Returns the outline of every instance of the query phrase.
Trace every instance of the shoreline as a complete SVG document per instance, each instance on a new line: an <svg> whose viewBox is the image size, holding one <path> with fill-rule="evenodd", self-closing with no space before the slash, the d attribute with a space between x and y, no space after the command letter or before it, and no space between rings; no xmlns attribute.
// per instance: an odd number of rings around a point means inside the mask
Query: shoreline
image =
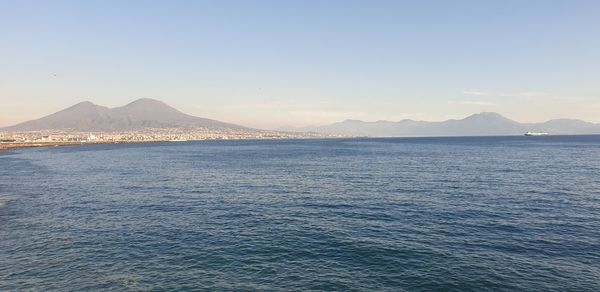
<svg viewBox="0 0 600 292"><path fill-rule="evenodd" d="M9 151L15 149L36 148L53 147L72 146L95 145L121 144L140 143L147 143L170 142L175 142L177 141L161 140L154 141L114 141L92 142L49 142L27 143L0 143L0 152Z"/></svg>
<svg viewBox="0 0 600 292"><path fill-rule="evenodd" d="M488 137L525 137L520 135L509 135L505 136L430 136L423 137L419 136L413 137L374 137L358 136L336 137L312 137L278 138L265 138L243 139L209 139L187 140L183 141L161 140L135 141L106 141L84 142L52 142L18 143L0 143L0 152L9 151L15 149L34 148L51 147L66 146L89 145L125 144L138 143L154 143L169 142L173 143L193 141L224 141L255 140L289 140L322 139L337 139L360 138L370 138L377 139L396 138L409 139L414 138L418 139L429 138L454 138L461 137L459 138ZM582 135L552 135L552 137L561 136L599 136L595 134L586 134Z"/></svg>
<svg viewBox="0 0 600 292"><path fill-rule="evenodd" d="M25 143L0 143L0 152L9 151L15 149L34 148L67 146L90 145L124 144L137 143L156 143L167 142L176 143L192 141L217 141L248 140L274 140L297 139L331 139L342 138L340 137L304 137L300 138L273 138L251 139L215 139L193 140L178 141L164 140L138 141L108 141L86 142L47 142Z"/></svg>
<svg viewBox="0 0 600 292"><path fill-rule="evenodd" d="M0 143L0 152L7 151L14 149L32 148L53 147L61 146L82 145L108 144L115 144L126 143L124 142L41 142L39 143Z"/></svg>

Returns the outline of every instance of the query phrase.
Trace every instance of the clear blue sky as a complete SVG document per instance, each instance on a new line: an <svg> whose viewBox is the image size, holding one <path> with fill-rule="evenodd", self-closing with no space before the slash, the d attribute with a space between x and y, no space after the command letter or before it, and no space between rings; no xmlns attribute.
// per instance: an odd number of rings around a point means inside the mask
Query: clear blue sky
<svg viewBox="0 0 600 292"><path fill-rule="evenodd" d="M398 120L406 118L433 120L462 117L475 112L495 111L520 121L539 121L560 117L579 118L600 123L600 1L484 1L126 1L15 1L0 1L0 125L7 125L48 114L83 100L113 107L144 97L160 99L188 113L253 126L271 128L327 123L350 118L368 120Z"/></svg>

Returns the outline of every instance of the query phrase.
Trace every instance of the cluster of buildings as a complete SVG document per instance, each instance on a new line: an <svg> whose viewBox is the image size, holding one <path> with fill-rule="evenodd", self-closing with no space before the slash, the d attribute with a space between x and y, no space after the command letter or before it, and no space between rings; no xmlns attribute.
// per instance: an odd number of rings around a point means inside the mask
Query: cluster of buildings
<svg viewBox="0 0 600 292"><path fill-rule="evenodd" d="M275 131L246 129L210 129L206 128L190 129L164 129L147 129L135 131L113 132L80 132L53 130L21 132L0 132L0 143L7 144L60 144L83 143L108 143L131 142L174 141L201 140L218 140L241 139L283 139L306 138L323 138L325 135L314 133L299 133Z"/></svg>

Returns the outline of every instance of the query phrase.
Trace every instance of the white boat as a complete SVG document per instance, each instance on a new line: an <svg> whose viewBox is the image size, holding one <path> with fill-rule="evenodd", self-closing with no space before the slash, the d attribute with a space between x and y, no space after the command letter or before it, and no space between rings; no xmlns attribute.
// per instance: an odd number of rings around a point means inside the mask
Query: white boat
<svg viewBox="0 0 600 292"><path fill-rule="evenodd" d="M545 136L549 134L546 132L528 132L523 135L528 136Z"/></svg>
<svg viewBox="0 0 600 292"><path fill-rule="evenodd" d="M177 138L179 139L175 139L167 140L170 142L184 142L189 140L185 139Z"/></svg>

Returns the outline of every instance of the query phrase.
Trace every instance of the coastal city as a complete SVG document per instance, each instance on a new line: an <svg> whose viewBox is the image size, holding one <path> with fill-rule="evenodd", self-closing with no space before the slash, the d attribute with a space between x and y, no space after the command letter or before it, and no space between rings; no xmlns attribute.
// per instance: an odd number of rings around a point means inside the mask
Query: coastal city
<svg viewBox="0 0 600 292"><path fill-rule="evenodd" d="M342 137L335 135L326 135L315 133L300 133L276 131L248 129L212 129L204 128L192 129L170 128L169 129L159 128L154 129L150 128L136 131L104 132L84 132L61 130L27 131L19 132L0 132L0 150L12 148L87 144L128 143L143 142L178 142L200 140L231 140L254 139L295 139L318 138L325 138Z"/></svg>

